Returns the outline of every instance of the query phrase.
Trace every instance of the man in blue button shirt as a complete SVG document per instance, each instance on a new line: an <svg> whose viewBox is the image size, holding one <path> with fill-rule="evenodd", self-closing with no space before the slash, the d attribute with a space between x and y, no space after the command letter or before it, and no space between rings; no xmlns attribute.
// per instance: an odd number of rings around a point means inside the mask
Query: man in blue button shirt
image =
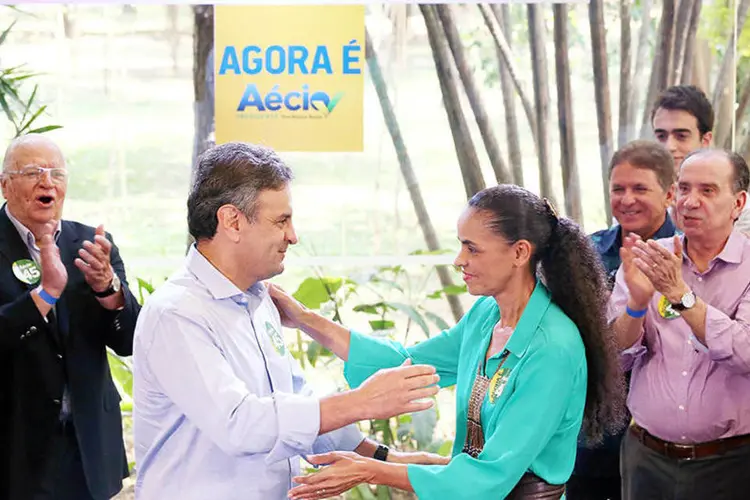
<svg viewBox="0 0 750 500"><path fill-rule="evenodd" d="M367 418L383 418L428 408L433 403L415 401L437 393L435 368L426 366L405 366L377 373L358 389L325 397L314 396L283 341L281 319L262 281L283 272L286 249L297 242L292 216L290 193L291 171L271 149L242 143L229 143L212 148L201 156L188 200L188 228L196 242L189 250L184 266L150 297L137 324L134 345L134 425L137 474L136 495L141 500L162 499L280 500L286 498L294 477L300 474L300 456L342 449L389 460L383 449L361 435L353 423Z"/></svg>
<svg viewBox="0 0 750 500"><path fill-rule="evenodd" d="M620 252L624 236L636 232L643 240L669 237L675 235L675 226L667 210L674 200L676 176L673 157L665 147L656 142L639 140L626 144L612 156L609 168L610 207L617 222L610 228L593 233L591 237L600 254L612 287L617 270L621 265ZM608 436L600 447L594 448L579 447L574 472L567 485L566 498L570 500L614 500L621 499L619 465L620 443L624 431L618 435Z"/></svg>

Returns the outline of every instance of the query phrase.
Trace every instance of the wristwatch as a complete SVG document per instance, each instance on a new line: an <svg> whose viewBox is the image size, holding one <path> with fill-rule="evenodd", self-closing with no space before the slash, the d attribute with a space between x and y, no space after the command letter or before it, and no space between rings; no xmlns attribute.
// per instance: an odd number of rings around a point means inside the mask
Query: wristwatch
<svg viewBox="0 0 750 500"><path fill-rule="evenodd" d="M388 453L389 453L389 449L387 446L383 445L378 445L378 446L373 456L375 459L383 461L387 461Z"/></svg>
<svg viewBox="0 0 750 500"><path fill-rule="evenodd" d="M120 291L121 287L121 282L119 278L116 273L113 273L113 277L109 287L105 290L100 292L93 291L94 295L99 298L105 298L110 296Z"/></svg>
<svg viewBox="0 0 750 500"><path fill-rule="evenodd" d="M691 308L695 306L696 302L696 297L693 291L689 289L681 298L680 302L671 304L672 308L677 311L683 311Z"/></svg>

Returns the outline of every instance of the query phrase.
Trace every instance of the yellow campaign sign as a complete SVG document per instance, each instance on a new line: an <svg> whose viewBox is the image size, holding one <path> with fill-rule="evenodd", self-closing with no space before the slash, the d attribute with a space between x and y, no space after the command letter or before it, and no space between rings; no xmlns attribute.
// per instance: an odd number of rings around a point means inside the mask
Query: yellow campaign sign
<svg viewBox="0 0 750 500"><path fill-rule="evenodd" d="M363 107L365 52L365 5L267 6L215 5L215 50L214 54L216 143L243 141L266 145L280 151L325 152L358 152L363 150Z"/></svg>

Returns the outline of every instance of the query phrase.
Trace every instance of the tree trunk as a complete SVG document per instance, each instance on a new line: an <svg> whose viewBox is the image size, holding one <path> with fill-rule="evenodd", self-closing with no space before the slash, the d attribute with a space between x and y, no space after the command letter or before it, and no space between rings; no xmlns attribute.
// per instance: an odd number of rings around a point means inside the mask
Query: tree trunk
<svg viewBox="0 0 750 500"><path fill-rule="evenodd" d="M607 56L604 20L603 15L603 0L590 0L589 7L589 18L594 76L594 89L597 112L597 119L599 138L602 184L604 195L606 220L608 224L612 217L609 196L608 165L613 152L611 111Z"/></svg>
<svg viewBox="0 0 750 500"><path fill-rule="evenodd" d="M484 189L485 185L476 151L462 110L454 71L451 65L450 57L445 42L445 37L438 21L434 6L421 4L420 7L425 23L443 99L445 109L451 130L467 198L471 198L477 192Z"/></svg>
<svg viewBox="0 0 750 500"><path fill-rule="evenodd" d="M462 82L484 144L494 173L498 183L512 183L513 179L503 158L493 129L486 111L487 108L482 101L479 89L475 81L465 55L459 32L456 26L451 5L436 5L435 9L441 23L458 72Z"/></svg>
<svg viewBox="0 0 750 500"><path fill-rule="evenodd" d="M696 38L695 45L693 63L693 68L690 83L703 90L708 96L710 88L710 76L712 65L712 52L710 47L708 41L704 39Z"/></svg>
<svg viewBox="0 0 750 500"><path fill-rule="evenodd" d="M675 27L674 23L676 14L676 0L664 0L663 5L662 23L661 36L659 40L660 52L662 56L660 60L656 91L660 92L667 88L671 83L671 78L673 70L672 64L675 41Z"/></svg>
<svg viewBox="0 0 750 500"><path fill-rule="evenodd" d="M679 27L690 26L691 22L691 18L696 0L679 0L679 4L677 8L676 23L678 30L675 34L673 56L671 65L672 71L669 80L671 85L678 84L681 80L681 75L683 70L684 54L688 44L688 37L690 33L690 29L679 29Z"/></svg>
<svg viewBox="0 0 750 500"><path fill-rule="evenodd" d="M745 78L744 83L738 94L737 106L735 112L735 119L736 127L735 137L736 141L735 145L738 145L741 138L741 134L743 123L745 120L746 112L750 103L750 78ZM735 149L732 146L732 135L730 134L724 139L723 148L727 150Z"/></svg>
<svg viewBox="0 0 750 500"><path fill-rule="evenodd" d="M503 99L509 157L509 162L514 182L520 186L524 185L523 163L518 132L515 98L512 79L503 58L500 49L496 48L497 53L500 82ZM502 31L507 34L506 38L510 49L512 40L509 6L505 4L490 4Z"/></svg>
<svg viewBox="0 0 750 500"><path fill-rule="evenodd" d="M556 199L550 170L548 149L549 145L548 123L549 111L549 88L546 52L544 14L542 8L539 4L527 4L527 15L529 34L534 93L536 111L537 139L537 151L539 170L540 193L556 206Z"/></svg>
<svg viewBox="0 0 750 500"><path fill-rule="evenodd" d="M750 78L746 78L744 84L739 95L737 107L735 115L735 119L738 126L740 126L744 119L746 111L750 102Z"/></svg>
<svg viewBox="0 0 750 500"><path fill-rule="evenodd" d="M687 39L682 65L680 83L684 85L688 84L692 81L692 77L695 55L696 41L698 26L702 4L702 0L694 0L693 2L689 28L688 30Z"/></svg>
<svg viewBox="0 0 750 500"><path fill-rule="evenodd" d="M366 30L366 59L370 76L378 96L385 123L393 142L403 177L414 207L418 222L423 233L428 250L432 251L440 249L439 241L432 223L402 135L394 109L388 93L387 86L375 51L368 32ZM463 309L457 295L446 295L455 321L458 322L463 315ZM436 270L442 287L452 286L453 282L446 266L437 266Z"/></svg>
<svg viewBox="0 0 750 500"><path fill-rule="evenodd" d="M619 108L618 119L619 123L618 136L618 147L621 147L627 143L634 134L634 124L631 123L630 114L630 100L632 92L631 69L631 19L630 10L633 4L628 0L620 0L621 35L620 40L620 75L619 98Z"/></svg>
<svg viewBox="0 0 750 500"><path fill-rule="evenodd" d="M735 51L735 42L734 31L731 32L726 45L727 49L723 57L721 68L717 76L713 92L712 103L715 113L715 121L716 125L714 135L715 144L724 144L727 134L731 134L731 124L724 121L729 121L728 117L734 110L734 91L737 82L732 81ZM739 35L742 31L750 8L750 0L738 0L736 33ZM731 104L723 101L731 101Z"/></svg>
<svg viewBox="0 0 750 500"><path fill-rule="evenodd" d="M735 42L734 37L734 33L730 33L726 46L727 48L722 61L721 68L718 74L713 93L712 104L716 109L726 90L728 79L732 76L731 68L734 63ZM750 0L736 0L740 3L737 8L737 34L741 33L750 7ZM715 120L718 121L718 115Z"/></svg>
<svg viewBox="0 0 750 500"><path fill-rule="evenodd" d="M576 157L575 138L568 50L568 6L564 4L553 4L554 18L554 33L556 72L558 119L560 139L561 159L561 165L565 198L565 209L567 215L580 223L584 222L583 217L580 193L580 185Z"/></svg>
<svg viewBox="0 0 750 500"><path fill-rule="evenodd" d="M669 64L671 61L674 28L675 0L663 0L662 12L655 52L652 63L651 74L642 117L640 137L644 138L652 136L652 126L650 122L651 110L654 101L659 93L663 91L667 86L669 75Z"/></svg>
<svg viewBox="0 0 750 500"><path fill-rule="evenodd" d="M744 140L741 146L737 152L750 164L750 131L748 131L745 136Z"/></svg>
<svg viewBox="0 0 750 500"><path fill-rule="evenodd" d="M633 123L633 135L637 130L637 126L636 117L640 102L640 91L642 87L643 70L645 68L650 41L651 23L652 23L651 12L652 0L643 0L642 5L641 23L638 36L638 48L634 63L635 65L631 83L631 90L629 116ZM647 108L650 104L646 101ZM646 92L648 94L648 86Z"/></svg>
<svg viewBox="0 0 750 500"><path fill-rule="evenodd" d="M496 19L486 4L478 4L481 13L495 43L497 49L501 54L506 67L516 89L523 108L528 120L534 142L538 143L535 114L530 101L526 94L523 84L518 76L518 72L513 61L513 57L508 43L502 31L499 27Z"/></svg>
<svg viewBox="0 0 750 500"><path fill-rule="evenodd" d="M202 152L212 146L211 136L214 123L214 84L212 59L214 35L214 10L212 5L194 5L193 9L194 19L193 45L193 73L195 126L194 135L193 166Z"/></svg>

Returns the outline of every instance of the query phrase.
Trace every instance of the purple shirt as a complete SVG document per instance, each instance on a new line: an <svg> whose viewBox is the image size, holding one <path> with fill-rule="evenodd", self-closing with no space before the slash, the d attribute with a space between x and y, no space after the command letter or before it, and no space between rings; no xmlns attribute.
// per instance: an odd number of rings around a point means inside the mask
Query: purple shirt
<svg viewBox="0 0 750 500"><path fill-rule="evenodd" d="M750 434L750 240L735 229L719 255L714 258L705 272L700 273L685 253L682 270L684 282L707 304L705 345L699 342L688 325L681 317L666 319L659 313L659 302L662 297L657 291L649 304L641 336L635 344L621 353L624 369L633 369L628 398L628 407L636 423L663 440L678 443L700 443L736 435ZM622 268L616 274L616 283L609 302L608 320L613 321L624 313L628 294ZM659 240L664 247L673 250L673 239Z"/></svg>

